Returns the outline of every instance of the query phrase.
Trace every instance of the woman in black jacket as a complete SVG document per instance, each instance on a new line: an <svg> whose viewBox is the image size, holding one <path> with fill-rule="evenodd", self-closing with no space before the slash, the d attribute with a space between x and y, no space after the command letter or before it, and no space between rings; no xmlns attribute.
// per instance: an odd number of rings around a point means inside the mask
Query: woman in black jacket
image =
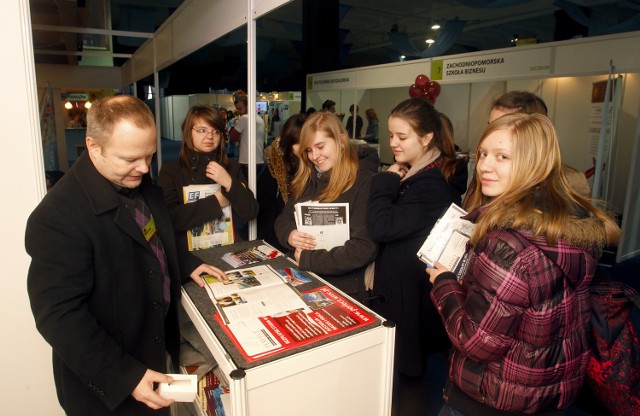
<svg viewBox="0 0 640 416"><path fill-rule="evenodd" d="M441 321L429 297L431 287L424 271L425 267L416 254L439 217L451 203L460 204L461 194L466 190L467 174L466 165L457 161L452 139L444 135L439 114L429 103L420 99L409 99L397 105L391 112L388 122L391 146L396 162L387 171L374 176L371 187L368 222L372 237L381 245L375 264L373 293L378 298L371 303L374 310L396 323L395 368L399 376L394 392L411 400L394 399L394 407L410 405L412 409L404 409L398 414L423 414L426 403L426 362L428 354L440 351L449 344Z"/></svg>
<svg viewBox="0 0 640 416"><path fill-rule="evenodd" d="M260 207L260 211L258 215L257 233L258 239L262 239L280 250L285 251L278 241L274 228L275 219L279 216L288 200L290 193L290 185L297 170L299 159L297 155L301 129L308 115L300 113L289 117L282 127L279 135L265 151L264 158L268 168L263 170L257 181L257 197Z"/></svg>
<svg viewBox="0 0 640 416"><path fill-rule="evenodd" d="M349 143L345 130L337 117L329 112L316 112L309 116L302 128L300 139L300 164L291 186L291 195L282 213L276 220L275 229L280 242L299 263L301 269L315 272L351 296L362 299L365 293L364 286L364 272L368 264L374 259L377 252L377 246L371 237L367 225L367 205L371 179L380 162L376 150L368 147L357 148ZM294 214L294 207L297 202L318 201L322 203L349 203L349 238L343 245L327 249L316 248L315 238L309 234L297 230Z"/></svg>
<svg viewBox="0 0 640 416"><path fill-rule="evenodd" d="M182 125L183 137L179 159L163 164L159 174L158 183L163 189L165 202L171 214L176 233L181 236L178 241L187 244L186 231L223 217L223 208L231 205L233 218L248 221L256 218L258 211L258 204L252 192L247 186L239 164L234 160L227 158L224 147L226 126L218 111L208 106L194 106L188 112ZM220 189L212 195L187 204L183 195L183 187L197 184L220 184Z"/></svg>

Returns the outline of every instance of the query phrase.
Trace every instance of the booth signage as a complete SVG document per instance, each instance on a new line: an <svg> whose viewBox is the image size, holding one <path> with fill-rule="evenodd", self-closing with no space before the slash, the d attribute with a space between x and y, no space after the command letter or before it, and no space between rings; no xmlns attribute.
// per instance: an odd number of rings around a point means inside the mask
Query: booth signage
<svg viewBox="0 0 640 416"><path fill-rule="evenodd" d="M63 101L88 101L90 96L86 93L70 93L68 94L62 94L62 97L61 95Z"/></svg>
<svg viewBox="0 0 640 416"><path fill-rule="evenodd" d="M517 51L505 53L486 55L480 55L469 57L453 59L437 60L432 61L431 79L441 81L454 81L459 82L480 81L490 79L501 79L528 76L536 76L550 74L551 68L551 49L532 49L525 51Z"/></svg>
<svg viewBox="0 0 640 416"><path fill-rule="evenodd" d="M307 84L308 90L326 90L350 88L356 88L356 79L355 72L347 72L347 73L319 75L309 75Z"/></svg>

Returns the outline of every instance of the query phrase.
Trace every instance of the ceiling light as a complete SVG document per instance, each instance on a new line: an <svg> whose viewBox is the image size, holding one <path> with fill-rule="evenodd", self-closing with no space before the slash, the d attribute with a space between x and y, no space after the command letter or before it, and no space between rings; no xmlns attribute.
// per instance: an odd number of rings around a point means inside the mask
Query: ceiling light
<svg viewBox="0 0 640 416"><path fill-rule="evenodd" d="M441 28L441 26L440 25L436 23L437 24L432 25L431 28L433 30L437 30Z"/></svg>
<svg viewBox="0 0 640 416"><path fill-rule="evenodd" d="M404 55L402 55L399 57L401 62L404 62L406 58L406 56Z"/></svg>
<svg viewBox="0 0 640 416"><path fill-rule="evenodd" d="M430 45L434 43L435 41L434 39L430 38L426 40L426 43Z"/></svg>

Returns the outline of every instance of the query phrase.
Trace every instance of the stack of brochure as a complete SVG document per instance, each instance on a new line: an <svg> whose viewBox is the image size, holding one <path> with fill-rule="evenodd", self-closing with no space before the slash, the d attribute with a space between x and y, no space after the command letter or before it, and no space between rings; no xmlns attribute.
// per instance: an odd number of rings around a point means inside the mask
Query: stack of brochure
<svg viewBox="0 0 640 416"><path fill-rule="evenodd" d="M475 225L466 219L460 218L468 214L464 210L455 204L452 204L438 220L432 229L429 235L417 253L420 260L427 264L428 267L434 267L435 262L437 261L451 271L456 272L466 250L466 244L470 237Z"/></svg>
<svg viewBox="0 0 640 416"><path fill-rule="evenodd" d="M296 203L294 213L298 231L304 232L315 237L316 243L316 249L322 249L329 250L335 247L343 246L350 237L349 226L349 203L322 203L315 201L308 201L303 203Z"/></svg>

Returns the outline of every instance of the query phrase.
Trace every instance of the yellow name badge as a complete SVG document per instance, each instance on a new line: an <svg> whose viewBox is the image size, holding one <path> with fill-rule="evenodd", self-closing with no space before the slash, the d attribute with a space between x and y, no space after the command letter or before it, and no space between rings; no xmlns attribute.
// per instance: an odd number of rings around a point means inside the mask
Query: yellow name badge
<svg viewBox="0 0 640 416"><path fill-rule="evenodd" d="M148 241L154 236L156 232L156 228L155 223L153 217L151 217L148 223L144 226L143 233L146 240L147 241Z"/></svg>

